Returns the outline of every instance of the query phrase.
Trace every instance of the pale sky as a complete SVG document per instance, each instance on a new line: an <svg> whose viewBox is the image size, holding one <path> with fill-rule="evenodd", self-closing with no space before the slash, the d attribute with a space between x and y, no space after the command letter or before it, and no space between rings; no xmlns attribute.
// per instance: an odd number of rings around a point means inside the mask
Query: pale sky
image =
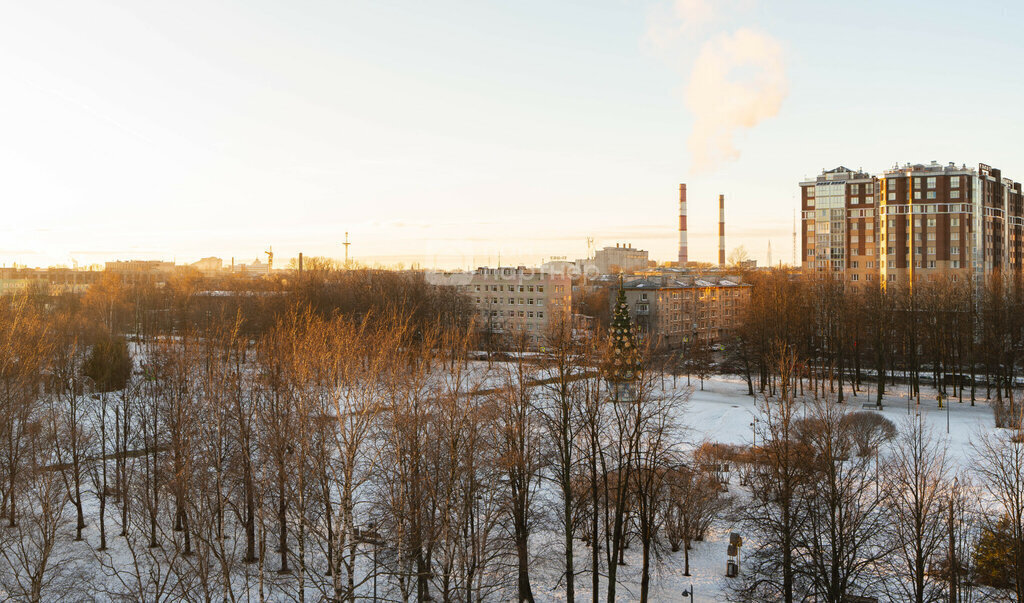
<svg viewBox="0 0 1024 603"><path fill-rule="evenodd" d="M792 220L799 180L840 164L878 172L898 162L988 163L1024 181L1024 82L1017 71L1024 62L1024 2L812 2L776 0L611 0L228 2L2 1L0 10L0 264L52 265L135 258L192 261L209 254L248 263L271 244L279 261L303 253L341 257L344 232L350 232L352 258L370 262L457 266L534 263L552 256L584 257L588 235L600 246L629 241L662 261L676 258L678 182L689 183L690 259L714 261L717 249L717 194L727 195L727 249L743 246L763 263L770 240L775 260L790 261Z"/></svg>

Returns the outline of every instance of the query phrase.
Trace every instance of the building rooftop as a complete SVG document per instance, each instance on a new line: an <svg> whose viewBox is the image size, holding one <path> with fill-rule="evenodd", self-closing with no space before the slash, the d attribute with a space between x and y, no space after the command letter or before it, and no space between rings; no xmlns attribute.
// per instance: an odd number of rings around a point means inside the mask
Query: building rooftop
<svg viewBox="0 0 1024 603"><path fill-rule="evenodd" d="M883 173L887 176L900 176L909 173L916 173L920 172L931 173L954 173L975 174L976 170L969 168L964 163L959 168L952 162L945 164L940 164L934 160L927 164L914 164L906 163L901 166L898 163Z"/></svg>
<svg viewBox="0 0 1024 603"><path fill-rule="evenodd" d="M751 285L726 279L722 279L717 282L701 279L695 279L691 281L672 279L636 279L624 283L622 288L631 290L648 289L684 289L718 287L749 287Z"/></svg>
<svg viewBox="0 0 1024 603"><path fill-rule="evenodd" d="M803 180L800 185L810 186L818 183L837 182L868 180L872 179L872 175L859 169L855 170L841 165L831 169L823 169L821 173L813 179Z"/></svg>

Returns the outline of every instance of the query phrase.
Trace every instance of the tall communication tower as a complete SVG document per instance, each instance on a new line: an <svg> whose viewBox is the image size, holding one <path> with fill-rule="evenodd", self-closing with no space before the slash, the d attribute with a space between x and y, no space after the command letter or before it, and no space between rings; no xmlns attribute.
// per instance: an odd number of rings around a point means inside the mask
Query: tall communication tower
<svg viewBox="0 0 1024 603"><path fill-rule="evenodd" d="M794 268L797 266L796 259L797 242L796 215L796 209L794 206L793 213L793 220L792 243L792 264Z"/></svg>
<svg viewBox="0 0 1024 603"><path fill-rule="evenodd" d="M345 233L345 241L342 243L344 247L344 266L347 268L349 264L349 258L348 254L350 242L349 241L349 234L347 230Z"/></svg>

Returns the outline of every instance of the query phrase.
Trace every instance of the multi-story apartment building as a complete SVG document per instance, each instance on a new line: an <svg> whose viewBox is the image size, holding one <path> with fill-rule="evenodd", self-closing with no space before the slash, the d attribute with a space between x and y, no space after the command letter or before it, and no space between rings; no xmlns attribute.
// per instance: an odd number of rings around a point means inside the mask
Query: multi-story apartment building
<svg viewBox="0 0 1024 603"><path fill-rule="evenodd" d="M977 169L935 163L897 166L876 177L843 167L823 172L813 180L801 182L803 267L808 271L834 274L852 282L909 282L938 275L980 279L996 271L1021 270L1024 253L1024 202L1020 184L1001 177L1000 171L981 163Z"/></svg>
<svg viewBox="0 0 1024 603"><path fill-rule="evenodd" d="M699 278L674 279L667 277L638 279L624 283L623 287L630 310L642 337L647 338L655 345L673 348L697 338L713 343L719 342L731 330L737 319L741 307L749 298L751 285L724 278L714 280Z"/></svg>
<svg viewBox="0 0 1024 603"><path fill-rule="evenodd" d="M537 347L543 345L545 335L551 323L557 320L567 320L571 318L571 277L563 272L550 273L519 266L520 267L478 268L460 288L469 298L479 317L481 327L492 333L507 333L516 330L524 331L531 346Z"/></svg>
<svg viewBox="0 0 1024 603"><path fill-rule="evenodd" d="M848 274L848 280L870 280L877 269L876 223L877 213L877 179L869 174L840 166L832 170L825 171L814 180L801 183L803 224L802 235L803 267L816 271Z"/></svg>

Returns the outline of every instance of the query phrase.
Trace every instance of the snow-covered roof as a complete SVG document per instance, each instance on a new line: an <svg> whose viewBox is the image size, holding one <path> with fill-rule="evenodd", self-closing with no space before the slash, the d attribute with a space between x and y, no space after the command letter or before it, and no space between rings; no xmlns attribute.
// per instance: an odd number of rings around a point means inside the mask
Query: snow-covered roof
<svg viewBox="0 0 1024 603"><path fill-rule="evenodd" d="M631 290L646 289L644 290L657 289L704 288L725 287L748 287L751 285L726 279L722 279L716 282L703 279L694 279L691 283L690 281L674 279L663 281L656 279L637 279L623 283L623 289Z"/></svg>
<svg viewBox="0 0 1024 603"><path fill-rule="evenodd" d="M665 284L659 281L648 279L637 279L623 284L623 289L658 289L672 287L675 285Z"/></svg>

